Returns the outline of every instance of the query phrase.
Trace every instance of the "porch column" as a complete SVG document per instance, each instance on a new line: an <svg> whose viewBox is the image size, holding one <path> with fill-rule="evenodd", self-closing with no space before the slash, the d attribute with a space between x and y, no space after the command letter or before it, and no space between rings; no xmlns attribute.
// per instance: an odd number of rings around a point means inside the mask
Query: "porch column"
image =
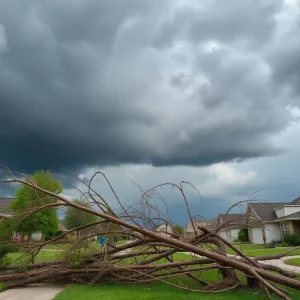
<svg viewBox="0 0 300 300"><path fill-rule="evenodd" d="M290 233L294 233L294 229L292 221L288 221L289 227L289 231Z"/></svg>

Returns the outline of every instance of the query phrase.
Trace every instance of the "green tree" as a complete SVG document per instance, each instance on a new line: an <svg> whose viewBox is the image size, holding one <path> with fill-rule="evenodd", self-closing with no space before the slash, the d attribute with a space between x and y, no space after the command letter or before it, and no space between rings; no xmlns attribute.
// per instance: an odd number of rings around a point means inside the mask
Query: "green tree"
<svg viewBox="0 0 300 300"><path fill-rule="evenodd" d="M183 235L184 231L184 228L180 225L175 225L175 226L176 233L180 233L178 234Z"/></svg>
<svg viewBox="0 0 300 300"><path fill-rule="evenodd" d="M98 217L92 214L73 207L69 207L66 212L65 221L64 219L65 223L67 229L72 229L95 222L98 220ZM89 207L89 204L84 200L74 200L73 202L80 205L87 207Z"/></svg>
<svg viewBox="0 0 300 300"><path fill-rule="evenodd" d="M43 192L37 191L26 185L22 184L16 194L16 200L11 203L11 208L22 220L16 223L16 231L28 236L28 241L31 237L32 233L36 232L40 232L44 235L50 232L56 232L58 229L58 218L56 209L44 209L28 216L23 219L23 215L35 208L48 204L54 203L58 202L56 198L50 196ZM26 180L33 182L38 186L48 191L58 194L62 193L62 186L60 182L56 180L54 180L50 171L38 170Z"/></svg>

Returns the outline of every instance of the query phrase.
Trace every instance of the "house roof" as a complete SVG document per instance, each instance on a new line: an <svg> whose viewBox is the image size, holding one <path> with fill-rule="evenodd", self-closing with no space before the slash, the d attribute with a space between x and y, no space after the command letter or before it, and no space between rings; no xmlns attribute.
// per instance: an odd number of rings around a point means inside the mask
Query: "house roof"
<svg viewBox="0 0 300 300"><path fill-rule="evenodd" d="M217 223L218 219L216 218L214 218L209 221L210 223L207 227L208 229L213 230L217 228Z"/></svg>
<svg viewBox="0 0 300 300"><path fill-rule="evenodd" d="M193 221L193 222L194 225L198 233L199 232L201 231L197 228L200 226L204 226L205 227L211 225L211 221ZM194 233L194 229L192 223L192 222L188 222L186 232L189 233Z"/></svg>
<svg viewBox="0 0 300 300"><path fill-rule="evenodd" d="M278 202L274 203L249 203L249 207L250 205L254 211L261 221L273 221L277 219L276 213L275 212L275 208L285 204L289 204L286 202Z"/></svg>
<svg viewBox="0 0 300 300"><path fill-rule="evenodd" d="M296 212L279 218L277 218L277 220L281 220L295 218L295 219L300 218L300 212Z"/></svg>
<svg viewBox="0 0 300 300"><path fill-rule="evenodd" d="M63 231L66 231L67 230L64 220L59 220L59 229Z"/></svg>
<svg viewBox="0 0 300 300"><path fill-rule="evenodd" d="M219 214L218 218L219 220L220 225L224 223L228 224L223 227L227 228L236 228L245 227L247 223L247 214Z"/></svg>
<svg viewBox="0 0 300 300"><path fill-rule="evenodd" d="M15 200L17 199L15 198L0 198L0 214L5 215L9 215L11 213L11 209L9 207L10 203Z"/></svg>
<svg viewBox="0 0 300 300"><path fill-rule="evenodd" d="M300 197L297 198L290 202L290 204L295 205L300 205Z"/></svg>

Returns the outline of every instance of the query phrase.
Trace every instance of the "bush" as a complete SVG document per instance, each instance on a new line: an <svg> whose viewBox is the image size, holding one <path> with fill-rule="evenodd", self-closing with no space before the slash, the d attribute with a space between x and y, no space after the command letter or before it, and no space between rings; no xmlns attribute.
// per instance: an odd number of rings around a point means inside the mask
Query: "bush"
<svg viewBox="0 0 300 300"><path fill-rule="evenodd" d="M60 230L58 231L54 231L56 232L50 231L52 232L47 232L44 237L44 240L47 241L52 239L62 234L64 232Z"/></svg>
<svg viewBox="0 0 300 300"><path fill-rule="evenodd" d="M18 246L14 246L10 245L12 246L1 246L0 249L0 261L4 258L6 254L18 251Z"/></svg>
<svg viewBox="0 0 300 300"><path fill-rule="evenodd" d="M284 242L279 242L278 245L278 247L287 247L291 246L287 243L283 241Z"/></svg>
<svg viewBox="0 0 300 300"><path fill-rule="evenodd" d="M57 237L61 235L62 233L63 235L63 231L62 230L58 230L60 231L55 232L55 237Z"/></svg>
<svg viewBox="0 0 300 300"><path fill-rule="evenodd" d="M272 240L271 243L265 244L264 248L276 248L276 243L278 243L274 240Z"/></svg>
<svg viewBox="0 0 300 300"><path fill-rule="evenodd" d="M241 229L238 233L238 241L243 242L249 242L248 230L246 229Z"/></svg>
<svg viewBox="0 0 300 300"><path fill-rule="evenodd" d="M18 251L19 246L17 244L13 246L13 239L12 241L14 228L13 225L14 225L11 219L8 218L0 221L0 242L1 242L3 246L0 246L0 264L6 263L5 262L5 255L9 253Z"/></svg>
<svg viewBox="0 0 300 300"><path fill-rule="evenodd" d="M289 245L290 246L300 246L300 236L299 234L291 233L286 233L283 238L283 242Z"/></svg>

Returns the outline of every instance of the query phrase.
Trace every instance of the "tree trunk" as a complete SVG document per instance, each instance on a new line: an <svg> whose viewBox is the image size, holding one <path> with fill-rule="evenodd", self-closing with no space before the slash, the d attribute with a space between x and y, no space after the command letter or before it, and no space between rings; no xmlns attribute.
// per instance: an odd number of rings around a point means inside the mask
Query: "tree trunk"
<svg viewBox="0 0 300 300"><path fill-rule="evenodd" d="M232 268L227 267L225 268L221 268L220 271L221 275L222 273L223 280L215 284L210 284L204 289L214 291L241 285L240 281L237 277L234 269ZM220 240L216 238L207 238L206 240L205 238L205 243L212 243L216 245L217 247L217 251L220 255L225 256L227 256L225 243ZM223 266L222 264L219 265Z"/></svg>

